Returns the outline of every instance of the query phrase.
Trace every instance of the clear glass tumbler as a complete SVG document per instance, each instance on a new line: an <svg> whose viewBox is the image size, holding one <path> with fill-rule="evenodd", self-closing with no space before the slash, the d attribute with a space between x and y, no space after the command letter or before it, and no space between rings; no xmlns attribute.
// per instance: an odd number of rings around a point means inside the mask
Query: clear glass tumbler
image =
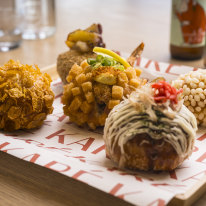
<svg viewBox="0 0 206 206"><path fill-rule="evenodd" d="M55 32L55 0L21 0L22 2L22 10L24 18L23 25L23 31L22 38L25 39L44 39L54 34Z"/></svg>
<svg viewBox="0 0 206 206"><path fill-rule="evenodd" d="M0 51L5 52L10 50L19 46L21 42L22 26L22 18L21 14L18 0L0 0Z"/></svg>

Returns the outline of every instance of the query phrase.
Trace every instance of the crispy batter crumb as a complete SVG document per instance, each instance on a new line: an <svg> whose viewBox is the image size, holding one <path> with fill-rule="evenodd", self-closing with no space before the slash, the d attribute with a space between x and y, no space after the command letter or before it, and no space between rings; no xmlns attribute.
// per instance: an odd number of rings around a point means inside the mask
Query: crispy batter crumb
<svg viewBox="0 0 206 206"><path fill-rule="evenodd" d="M135 90L136 88L141 86L143 81L136 74L135 69L131 68L128 70L122 71L110 66L103 66L97 69L93 69L89 66L85 66L85 63L81 63L79 67L76 63L73 65L68 75L70 84L64 87L64 92L62 98L62 102L64 105L64 113L70 117L70 120L81 126L87 124L91 129L95 129L99 126L104 126L105 121L111 109L116 105L128 94ZM74 88L79 87L82 89L82 92L77 95L77 93L74 94ZM79 81L80 76L82 77L86 77L86 81ZM78 96L79 101L74 103L74 99L76 100ZM132 81L134 84L130 85ZM82 66L82 69L78 68Z"/></svg>
<svg viewBox="0 0 206 206"><path fill-rule="evenodd" d="M53 109L52 105L54 99L54 95L50 87L51 79L48 74L42 74L36 64L35 67L28 65L23 65L18 61L9 60L4 66L0 67L0 72L1 76L0 81L0 129L3 129L7 131L11 131L21 129L28 129L35 128L41 126L47 115L52 113Z"/></svg>

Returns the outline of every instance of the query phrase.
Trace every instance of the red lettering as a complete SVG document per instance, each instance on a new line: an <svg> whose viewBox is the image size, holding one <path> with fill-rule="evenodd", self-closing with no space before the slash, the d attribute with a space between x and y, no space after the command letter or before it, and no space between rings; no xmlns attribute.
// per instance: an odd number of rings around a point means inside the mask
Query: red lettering
<svg viewBox="0 0 206 206"><path fill-rule="evenodd" d="M167 73L173 75L178 75L180 74L172 73L170 72L171 68L176 65L170 64L169 65L166 70L165 73Z"/></svg>
<svg viewBox="0 0 206 206"><path fill-rule="evenodd" d="M66 117L66 115L61 115L63 116L59 117L57 121L62 122Z"/></svg>
<svg viewBox="0 0 206 206"><path fill-rule="evenodd" d="M32 142L37 143L36 146L41 147L45 146L44 145L44 144L38 141L30 139L26 139L25 142L30 144L31 142L34 143ZM22 140L23 140L23 139L22 138Z"/></svg>
<svg viewBox="0 0 206 206"><path fill-rule="evenodd" d="M66 130L62 129L46 137L46 139L50 139L57 136L59 138L58 141L59 143L64 144L64 136L66 135L61 135L59 134L63 132Z"/></svg>
<svg viewBox="0 0 206 206"><path fill-rule="evenodd" d="M141 58L142 57L138 57L137 59L136 57L136 66L140 66Z"/></svg>
<svg viewBox="0 0 206 206"><path fill-rule="evenodd" d="M79 159L86 158L83 156L69 156L71 157Z"/></svg>
<svg viewBox="0 0 206 206"><path fill-rule="evenodd" d="M203 162L206 158L206 151L204 154L199 157L196 161L199 162Z"/></svg>
<svg viewBox="0 0 206 206"><path fill-rule="evenodd" d="M206 133L204 134L198 138L197 139L197 140L202 141L205 139L206 139Z"/></svg>
<svg viewBox="0 0 206 206"><path fill-rule="evenodd" d="M193 152L196 152L200 149L196 146L193 147Z"/></svg>
<svg viewBox="0 0 206 206"><path fill-rule="evenodd" d="M129 176L133 175L131 176L135 177L136 180L142 182L142 178L137 176L134 174L132 174L134 175L123 172L120 172L122 173L118 173L123 176L127 175L131 175Z"/></svg>
<svg viewBox="0 0 206 206"><path fill-rule="evenodd" d="M159 63L156 61L154 61L155 70L159 72L160 70ZM146 64L144 68L148 68L152 62L152 60L148 60L148 62Z"/></svg>
<svg viewBox="0 0 206 206"><path fill-rule="evenodd" d="M80 150L86 151L87 151L87 150L91 145L94 141L95 139L90 137L88 138L87 138L71 143L70 143L66 145L78 144L82 146L82 149ZM84 141L87 140L85 144L79 143L83 141Z"/></svg>
<svg viewBox="0 0 206 206"><path fill-rule="evenodd" d="M53 170L59 172L63 172L61 173L69 171L71 167L68 165L54 161L53 161L49 162L49 163L45 165L45 167ZM60 169L62 170L58 169L54 169L53 167L54 165L59 167L62 166L64 167L64 169Z"/></svg>
<svg viewBox="0 0 206 206"><path fill-rule="evenodd" d="M156 61L154 63L156 71L160 71L159 63Z"/></svg>
<svg viewBox="0 0 206 206"><path fill-rule="evenodd" d="M147 64L144 66L144 68L148 68L152 61L153 60L148 60Z"/></svg>
<svg viewBox="0 0 206 206"><path fill-rule="evenodd" d="M28 161L33 163L37 162L36 161L40 156L40 154L34 153L35 154L31 154L24 157L21 159L25 159L24 160L28 158L29 156L29 160ZM30 159L30 157L31 157L31 158Z"/></svg>
<svg viewBox="0 0 206 206"><path fill-rule="evenodd" d="M9 151L13 150L24 149L22 148L13 148L1 150L3 148L10 144L9 142L6 142L0 145L0 150L7 153Z"/></svg>
<svg viewBox="0 0 206 206"><path fill-rule="evenodd" d="M113 195L114 195L123 187L123 184L119 183L117 184L113 187L109 193ZM118 197L122 199L125 199L123 198L127 195L137 194L142 192L140 191L132 191L134 192L129 192L118 195L116 195Z"/></svg>
<svg viewBox="0 0 206 206"><path fill-rule="evenodd" d="M55 100L56 99L62 96L63 94L62 93L60 94L55 96Z"/></svg>
<svg viewBox="0 0 206 206"><path fill-rule="evenodd" d="M113 195L115 195L123 186L123 184L117 183L119 184L115 185L109 193Z"/></svg>
<svg viewBox="0 0 206 206"><path fill-rule="evenodd" d="M80 161L85 163L86 161L84 156L74 156L64 155L67 157L79 159Z"/></svg>
<svg viewBox="0 0 206 206"><path fill-rule="evenodd" d="M88 174L99 178L103 178L101 176L94 174L90 172L88 172L84 170L81 170L79 171L72 176L74 179L80 179L78 178L84 174Z"/></svg>
<svg viewBox="0 0 206 206"><path fill-rule="evenodd" d="M57 150L68 153L72 153L70 151L73 149L69 148L63 148L49 147L44 147L51 150Z"/></svg>
<svg viewBox="0 0 206 206"><path fill-rule="evenodd" d="M93 151L92 154L96 154L104 150L105 149L105 145L103 145Z"/></svg>
<svg viewBox="0 0 206 206"><path fill-rule="evenodd" d="M10 144L9 142L6 142L0 145L0 149L1 149Z"/></svg>
<svg viewBox="0 0 206 206"><path fill-rule="evenodd" d="M183 182L191 179L198 180L200 179L198 178L194 178L202 174L206 175L204 174L206 174L206 170L205 170L203 171L202 171L198 173L183 180L181 181Z"/></svg>
<svg viewBox="0 0 206 206"><path fill-rule="evenodd" d="M44 125L51 126L50 122L52 122L47 120L45 122L44 120Z"/></svg>
<svg viewBox="0 0 206 206"><path fill-rule="evenodd" d="M154 206L152 205L161 206L165 206L166 205L164 200L159 198L159 199L156 200L148 204L148 206Z"/></svg>

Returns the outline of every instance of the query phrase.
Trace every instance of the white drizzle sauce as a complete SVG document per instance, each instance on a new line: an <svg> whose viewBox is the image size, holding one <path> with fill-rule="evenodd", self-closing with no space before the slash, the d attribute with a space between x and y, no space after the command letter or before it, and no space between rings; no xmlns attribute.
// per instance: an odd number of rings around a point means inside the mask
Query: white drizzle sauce
<svg viewBox="0 0 206 206"><path fill-rule="evenodd" d="M103 137L106 143L107 151L111 154L113 154L115 145L118 144L121 150L120 165L123 165L125 160L124 151L124 146L126 142L133 138L137 135L142 133L146 133L152 138L156 140L163 139L167 142L171 144L176 151L179 156L184 157L191 154L193 146L197 128L197 124L195 116L182 104L181 100L178 106L177 104L178 111L168 105L163 107L162 108L155 104L152 98L151 91L149 91L149 87L145 87L145 88L132 93L129 98L124 100L118 105L113 108L108 117L105 124ZM162 115L158 115L157 112L158 112L162 113Z"/></svg>

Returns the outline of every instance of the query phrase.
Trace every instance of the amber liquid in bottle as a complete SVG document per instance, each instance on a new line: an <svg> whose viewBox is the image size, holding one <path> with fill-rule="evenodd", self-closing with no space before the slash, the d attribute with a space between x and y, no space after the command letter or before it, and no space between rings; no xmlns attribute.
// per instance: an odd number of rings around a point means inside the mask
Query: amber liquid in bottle
<svg viewBox="0 0 206 206"><path fill-rule="evenodd" d="M192 60L199 59L203 56L205 43L206 18L205 12L206 8L206 0L173 0L172 3L171 27L170 46L170 52L172 57L177 59L188 60Z"/></svg>
<svg viewBox="0 0 206 206"><path fill-rule="evenodd" d="M204 50L204 46L200 47L183 47L177 46L170 44L170 50L172 58L184 60L192 60L199 59L203 56Z"/></svg>

